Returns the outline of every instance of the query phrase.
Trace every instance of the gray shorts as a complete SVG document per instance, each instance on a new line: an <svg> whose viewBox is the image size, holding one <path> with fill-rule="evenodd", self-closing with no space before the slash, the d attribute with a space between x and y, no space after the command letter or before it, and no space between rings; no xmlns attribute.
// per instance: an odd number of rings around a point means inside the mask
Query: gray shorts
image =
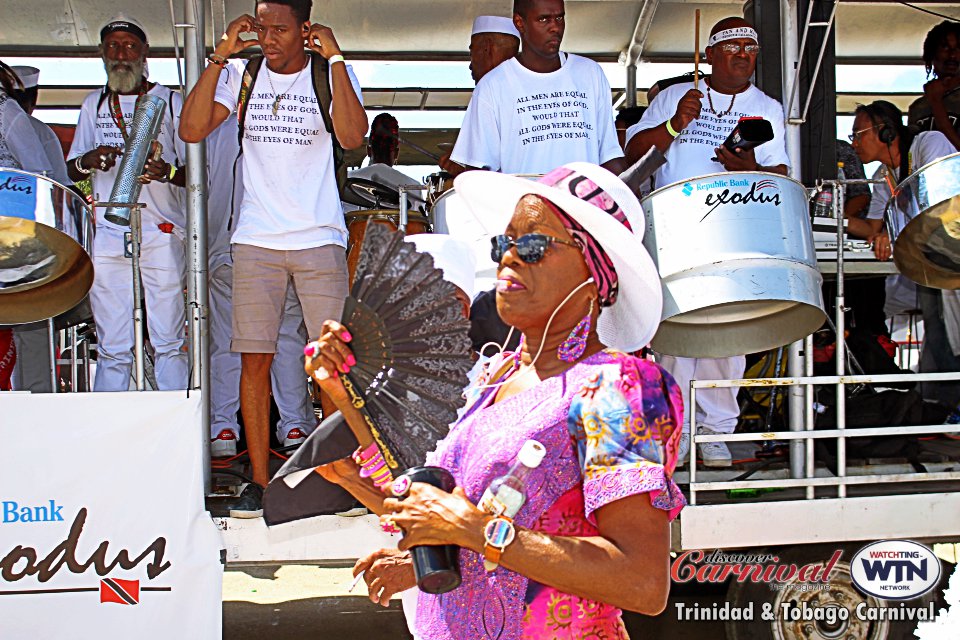
<svg viewBox="0 0 960 640"><path fill-rule="evenodd" d="M348 281L345 249L337 244L299 250L277 250L236 243L232 247L233 263L233 310L231 351L242 353L275 353L287 288L291 281L302 308L305 323L310 339L319 337L322 324L327 319L339 320L348 291Z"/></svg>

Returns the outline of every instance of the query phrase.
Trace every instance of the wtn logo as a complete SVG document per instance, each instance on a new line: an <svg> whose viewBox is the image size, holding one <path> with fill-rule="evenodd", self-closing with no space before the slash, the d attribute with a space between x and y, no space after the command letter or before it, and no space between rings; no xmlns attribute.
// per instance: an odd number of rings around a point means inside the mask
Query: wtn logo
<svg viewBox="0 0 960 640"><path fill-rule="evenodd" d="M855 585L864 592L879 598L895 600L906 600L918 597L934 588L939 581L941 572L940 562L930 549L918 543L906 540L890 540L869 544L858 551L850 561L851 576Z"/></svg>
<svg viewBox="0 0 960 640"><path fill-rule="evenodd" d="M51 499L47 505L31 506L22 506L15 501L2 501L2 523L53 522L64 522L62 514L63 505L58 505L55 500Z"/></svg>
<svg viewBox="0 0 960 640"><path fill-rule="evenodd" d="M922 560L918 563L906 560L898 560L894 561L884 560L870 561L862 559L863 570L869 580L877 580L888 581L892 572L894 576L894 582L899 583L916 579L927 580L928 576L927 559Z"/></svg>

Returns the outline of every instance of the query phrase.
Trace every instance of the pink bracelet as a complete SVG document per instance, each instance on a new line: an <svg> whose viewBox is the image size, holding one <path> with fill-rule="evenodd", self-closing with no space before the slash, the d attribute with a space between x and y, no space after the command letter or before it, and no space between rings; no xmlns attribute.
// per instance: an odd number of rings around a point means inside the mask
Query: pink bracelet
<svg viewBox="0 0 960 640"><path fill-rule="evenodd" d="M359 474L361 478L367 478L372 476L386 466L386 464L382 457L377 457L372 464L364 465L360 470Z"/></svg>
<svg viewBox="0 0 960 640"><path fill-rule="evenodd" d="M360 446L352 455L353 460L360 466L364 466L370 462L380 452L375 442L371 442L366 449L361 450Z"/></svg>

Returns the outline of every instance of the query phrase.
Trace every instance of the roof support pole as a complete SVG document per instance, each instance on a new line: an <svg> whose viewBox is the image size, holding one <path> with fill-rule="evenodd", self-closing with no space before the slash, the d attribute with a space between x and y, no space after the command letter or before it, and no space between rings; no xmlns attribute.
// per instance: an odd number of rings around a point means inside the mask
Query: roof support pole
<svg viewBox="0 0 960 640"><path fill-rule="evenodd" d="M208 319L209 315L207 279L208 271L206 199L207 195L205 142L186 144L187 164L186 168L187 232L187 310L189 329L190 378L188 388L201 392L201 431L200 436L204 489L205 493L211 492L210 441L210 372ZM198 0L184 0L184 46L186 85L185 89L188 93L199 80L205 55L204 38L205 31L203 9Z"/></svg>
<svg viewBox="0 0 960 640"><path fill-rule="evenodd" d="M659 0L642 0L642 2L630 43L620 54L619 60L626 70L626 107L637 107L636 94L636 78L637 66L644 48L649 31L659 4Z"/></svg>

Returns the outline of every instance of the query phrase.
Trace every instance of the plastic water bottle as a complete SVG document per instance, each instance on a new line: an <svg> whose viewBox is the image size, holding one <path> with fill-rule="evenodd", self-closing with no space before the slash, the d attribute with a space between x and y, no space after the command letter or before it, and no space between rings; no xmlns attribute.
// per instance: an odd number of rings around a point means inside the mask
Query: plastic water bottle
<svg viewBox="0 0 960 640"><path fill-rule="evenodd" d="M814 217L833 217L833 212L832 204L833 202L833 191L831 186L824 185L817 195L815 200Z"/></svg>
<svg viewBox="0 0 960 640"><path fill-rule="evenodd" d="M494 515L503 516L513 518L526 501L526 480L529 472L540 465L546 453L545 447L536 440L527 440L520 450L515 461L506 474L494 479L484 493L478 505L480 509Z"/></svg>

